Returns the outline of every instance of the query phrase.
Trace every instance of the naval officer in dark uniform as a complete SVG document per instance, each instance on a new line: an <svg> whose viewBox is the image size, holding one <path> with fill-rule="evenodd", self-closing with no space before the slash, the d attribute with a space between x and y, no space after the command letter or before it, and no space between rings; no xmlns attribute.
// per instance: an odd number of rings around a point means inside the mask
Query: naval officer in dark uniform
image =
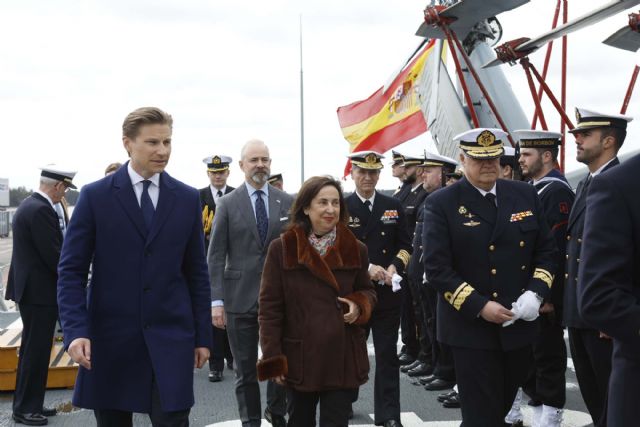
<svg viewBox="0 0 640 427"><path fill-rule="evenodd" d="M426 247L424 251L426 280L437 289L441 299L438 304L438 339L452 347L464 427L501 426L511 406L518 388L524 381L530 368L531 348L539 332L537 317L542 300L550 294L555 268L555 245L549 231L538 196L532 186L516 181L498 180L499 160L507 134L499 129L474 129L457 136L462 152L461 159L466 177L454 184L438 191L427 198L424 221Z"/></svg>
<svg viewBox="0 0 640 427"><path fill-rule="evenodd" d="M608 337L584 322L578 310L577 291L579 286L578 269L580 262L588 191L593 177L618 165L617 153L626 136L626 127L631 118L618 115L608 115L576 108L577 127L570 131L574 135L577 147L577 160L587 165L590 173L578 184L575 201L570 213L567 231L566 279L564 293L563 316L564 324L568 327L570 349L581 393L590 414L596 427L606 426L606 407L608 383L611 370L612 342Z"/></svg>
<svg viewBox="0 0 640 427"><path fill-rule="evenodd" d="M203 159L203 163L207 164L207 175L210 181L210 185L199 190L203 214L204 231L205 241L205 254L208 249L210 236L211 227L215 213L216 205L217 200L235 189L236 188L227 185L227 181L230 173L229 166L232 161L231 157L223 155L213 155ZM225 362L226 358L229 369L233 369L233 358L230 347L226 330L212 326L213 334L208 378L210 382L217 382L222 381Z"/></svg>
<svg viewBox="0 0 640 427"><path fill-rule="evenodd" d="M409 261L411 249L410 239L406 226L406 216L399 201L375 191L382 166L382 155L372 151L351 153L350 157L352 165L351 175L357 190L345 200L350 216L348 226L357 238L367 246L370 260L369 275L376 284L377 304L367 328L372 333L375 352L374 404L375 424L387 427L400 427L399 364L397 353L398 330L400 322L400 311L402 294L405 290L399 289L400 276L405 270Z"/></svg>
<svg viewBox="0 0 640 427"><path fill-rule="evenodd" d="M607 411L607 425L619 427L637 426L640 419L640 406L637 399L640 380L640 273L640 200L637 189L637 174L640 167L640 156L636 155L619 166L594 179L588 195L582 253L582 260L580 264L578 292L579 311L587 324L611 337L613 341L613 357Z"/></svg>
<svg viewBox="0 0 640 427"><path fill-rule="evenodd" d="M12 227L13 237L13 251L11 260L6 293L6 299L13 300L18 304L23 327L16 378L16 385L13 402L13 420L17 423L29 425L45 425L48 421L46 417L56 415L56 409L43 407L50 359L50 355L58 312L56 289L58 275L57 271L63 238L63 225L55 209L55 205L60 203L68 188L76 188L72 181L76 172L65 170L53 165L42 168L39 189L21 203L14 215Z"/></svg>
<svg viewBox="0 0 640 427"><path fill-rule="evenodd" d="M550 427L561 427L563 409L566 399L566 385L565 374L567 363L567 352L564 340L564 331L562 325L562 306L564 283L566 244L566 232L569 214L575 198L574 192L563 174L556 168L559 149L562 143L562 135L554 132L531 130L514 131L514 135L519 141L520 154L519 163L523 175L535 188L541 201L544 212L544 217L552 233L558 250L556 259L557 269L550 295L544 302L540 311L541 333L533 348L534 364L523 390L532 398L534 405L534 424Z"/></svg>

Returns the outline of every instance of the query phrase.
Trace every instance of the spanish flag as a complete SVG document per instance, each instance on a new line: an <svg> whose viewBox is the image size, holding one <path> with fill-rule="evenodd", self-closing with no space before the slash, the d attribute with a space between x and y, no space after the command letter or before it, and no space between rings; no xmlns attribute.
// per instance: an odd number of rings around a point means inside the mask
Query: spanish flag
<svg viewBox="0 0 640 427"><path fill-rule="evenodd" d="M340 126L345 139L349 142L349 152L372 150L382 153L425 132L427 128L420 106L418 89L426 61L433 49L436 40L432 39L419 48L414 56L396 77L391 84L386 87L382 87L367 99L344 106L338 108L337 113ZM349 173L352 165L348 161L344 173L345 178Z"/></svg>

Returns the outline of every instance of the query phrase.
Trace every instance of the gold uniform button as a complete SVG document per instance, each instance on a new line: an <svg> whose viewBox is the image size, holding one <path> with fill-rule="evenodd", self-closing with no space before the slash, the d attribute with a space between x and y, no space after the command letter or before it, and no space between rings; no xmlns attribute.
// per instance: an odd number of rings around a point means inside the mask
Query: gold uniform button
<svg viewBox="0 0 640 427"><path fill-rule="evenodd" d="M497 274L497 270L496 269L492 269L491 272L492 275L496 275Z"/></svg>
<svg viewBox="0 0 640 427"><path fill-rule="evenodd" d="M490 245L489 248L490 251L494 251L495 250L495 246L494 245Z"/></svg>
<svg viewBox="0 0 640 427"><path fill-rule="evenodd" d="M571 237L570 235L567 235L567 239L568 241L572 238Z"/></svg>
<svg viewBox="0 0 640 427"><path fill-rule="evenodd" d="M384 237L385 233L384 230L383 232L382 230L381 235L383 235ZM415 234L415 233L414 232L414 234Z"/></svg>
<svg viewBox="0 0 640 427"><path fill-rule="evenodd" d="M565 279L568 279L569 276L568 273L565 273L564 277L565 275Z"/></svg>
<svg viewBox="0 0 640 427"><path fill-rule="evenodd" d="M565 256L568 261L569 258L569 254L566 254Z"/></svg>
<svg viewBox="0 0 640 427"><path fill-rule="evenodd" d="M577 263L580 263L580 259L578 257L576 260Z"/></svg>
<svg viewBox="0 0 640 427"><path fill-rule="evenodd" d="M519 247L524 247L525 246L525 242L524 241L520 241L519 245L521 246Z"/></svg>
<svg viewBox="0 0 640 427"><path fill-rule="evenodd" d="M497 298L498 296L498 294L499 293L495 292L492 294L493 298Z"/></svg>
<svg viewBox="0 0 640 427"><path fill-rule="evenodd" d="M526 270L526 266L524 265L523 265L521 266L521 270L524 270L522 271Z"/></svg>
<svg viewBox="0 0 640 427"><path fill-rule="evenodd" d="M386 252L386 249L383 249L382 252L384 254L386 254L387 250Z"/></svg>
<svg viewBox="0 0 640 427"><path fill-rule="evenodd" d="M579 238L577 241L579 242L577 243L582 243L582 239Z"/></svg>

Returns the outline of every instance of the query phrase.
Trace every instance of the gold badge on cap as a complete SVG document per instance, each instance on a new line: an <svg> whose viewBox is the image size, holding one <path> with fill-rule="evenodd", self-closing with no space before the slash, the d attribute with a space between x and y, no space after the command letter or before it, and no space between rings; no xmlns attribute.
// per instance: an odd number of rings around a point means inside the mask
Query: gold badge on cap
<svg viewBox="0 0 640 427"><path fill-rule="evenodd" d="M373 165L376 164L377 160L377 156L376 155L371 153L372 154L368 154L365 158L365 162L369 165Z"/></svg>
<svg viewBox="0 0 640 427"><path fill-rule="evenodd" d="M219 156L215 156L214 158L213 156L212 163L215 164L221 164L221 158Z"/></svg>
<svg viewBox="0 0 640 427"><path fill-rule="evenodd" d="M576 121L579 123L581 121L582 117L578 108L577 107L575 111Z"/></svg>
<svg viewBox="0 0 640 427"><path fill-rule="evenodd" d="M495 135L491 132L487 130L485 130L479 134L476 141L480 145L484 147L486 147L490 146L494 143L496 139Z"/></svg>

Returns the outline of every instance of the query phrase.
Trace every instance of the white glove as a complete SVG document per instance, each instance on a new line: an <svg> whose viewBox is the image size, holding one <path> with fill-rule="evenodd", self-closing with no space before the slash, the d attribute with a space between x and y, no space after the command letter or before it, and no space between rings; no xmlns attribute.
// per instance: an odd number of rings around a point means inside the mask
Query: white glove
<svg viewBox="0 0 640 427"><path fill-rule="evenodd" d="M425 284L427 283L426 274L427 273L423 273L422 279L422 283Z"/></svg>
<svg viewBox="0 0 640 427"><path fill-rule="evenodd" d="M401 291L401 284L402 278L400 275L396 274L395 273L392 277L392 290L394 293L399 291L400 289Z"/></svg>
<svg viewBox="0 0 640 427"><path fill-rule="evenodd" d="M512 319L502 324L503 327L509 326L519 319L526 321L534 321L539 315L539 310L542 300L538 295L531 291L527 291L521 295L516 302L512 303L512 311L514 315Z"/></svg>

